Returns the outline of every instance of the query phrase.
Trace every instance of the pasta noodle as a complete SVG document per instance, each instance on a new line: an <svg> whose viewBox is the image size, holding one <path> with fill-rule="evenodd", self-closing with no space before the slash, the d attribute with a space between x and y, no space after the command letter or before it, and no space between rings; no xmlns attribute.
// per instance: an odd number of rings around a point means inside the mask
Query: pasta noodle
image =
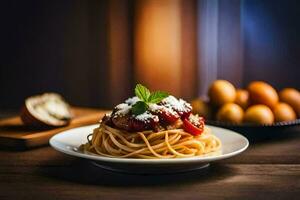
<svg viewBox="0 0 300 200"><path fill-rule="evenodd" d="M220 151L221 149L221 142L217 137L213 135L208 127L205 127L202 134L194 136L186 132L182 129L174 129L157 132L150 131L134 132L128 132L111 127L102 122L98 128L94 129L93 133L88 136L88 142L81 147L85 153L92 153L107 157L128 158L145 158L149 159L158 158L181 158L197 156L201 156Z"/></svg>

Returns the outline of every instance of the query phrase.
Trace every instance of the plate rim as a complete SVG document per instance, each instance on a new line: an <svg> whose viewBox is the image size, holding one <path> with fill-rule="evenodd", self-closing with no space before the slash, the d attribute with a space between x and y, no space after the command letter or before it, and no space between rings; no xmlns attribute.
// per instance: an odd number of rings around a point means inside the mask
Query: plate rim
<svg viewBox="0 0 300 200"><path fill-rule="evenodd" d="M150 159L128 158L116 158L106 157L98 155L92 155L74 151L67 148L61 148L60 145L56 145L56 138L63 134L66 134L76 129L84 129L90 127L96 128L100 124L94 124L92 125L82 126L63 131L56 134L50 138L49 143L51 147L59 152L75 157L87 159L92 161L109 163L136 164L173 164L194 163L198 162L200 163L209 162L226 159L232 157L241 153L246 150L249 146L249 141L246 137L241 134L231 130L224 128L214 126L210 125L206 125L209 127L213 127L215 129L219 129L228 132L237 136L244 140L245 144L243 147L235 151L225 154L218 155L214 156L202 157L200 156L184 158L161 159L160 158L154 159Z"/></svg>

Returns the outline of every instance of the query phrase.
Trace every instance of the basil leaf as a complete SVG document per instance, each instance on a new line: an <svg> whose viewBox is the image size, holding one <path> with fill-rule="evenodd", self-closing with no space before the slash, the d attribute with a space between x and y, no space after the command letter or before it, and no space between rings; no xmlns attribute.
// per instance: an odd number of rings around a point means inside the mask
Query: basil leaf
<svg viewBox="0 0 300 200"><path fill-rule="evenodd" d="M170 95L166 92L161 91L157 91L152 93L151 94L148 100L149 103L158 103L164 99L165 98L169 96Z"/></svg>
<svg viewBox="0 0 300 200"><path fill-rule="evenodd" d="M140 84L137 84L135 88L135 95L141 100L145 102L147 102L149 98L151 93L150 93L149 89L148 89L144 86Z"/></svg>
<svg viewBox="0 0 300 200"><path fill-rule="evenodd" d="M141 101L136 102L134 105L133 104L131 111L132 109L132 112L134 115L138 115L143 113L147 111L148 110L148 106L145 102Z"/></svg>

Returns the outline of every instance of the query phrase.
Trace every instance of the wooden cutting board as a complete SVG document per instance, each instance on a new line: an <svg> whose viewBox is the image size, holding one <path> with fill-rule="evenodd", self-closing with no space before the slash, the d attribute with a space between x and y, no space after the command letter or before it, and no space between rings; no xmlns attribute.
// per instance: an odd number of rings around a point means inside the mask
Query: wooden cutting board
<svg viewBox="0 0 300 200"><path fill-rule="evenodd" d="M108 111L87 108L74 107L72 110L74 117L71 122L68 126L50 129L39 130L30 128L24 125L21 120L18 116L0 120L0 149L6 148L18 150L27 149L44 145L48 145L49 139L54 135L62 131L70 129L76 127L97 123L104 114L108 112Z"/></svg>

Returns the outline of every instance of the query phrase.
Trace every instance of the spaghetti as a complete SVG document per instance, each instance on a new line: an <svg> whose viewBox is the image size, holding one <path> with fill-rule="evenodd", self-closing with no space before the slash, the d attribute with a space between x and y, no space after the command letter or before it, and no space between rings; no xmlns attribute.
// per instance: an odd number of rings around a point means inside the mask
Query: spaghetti
<svg viewBox="0 0 300 200"><path fill-rule="evenodd" d="M135 89L136 96L128 99L124 102L115 106L112 112L104 116L98 128L94 129L93 133L88 136L88 143L81 146L84 152L108 157L129 158L142 158L146 159L157 158L180 158L197 156L220 152L221 146L221 141L215 136L211 132L209 128L205 126L203 117L192 114L192 106L182 99L178 99L173 96L161 91L157 91L152 93L145 87L138 83Z"/></svg>
<svg viewBox="0 0 300 200"><path fill-rule="evenodd" d="M93 134L88 136L88 143L82 146L85 153L92 153L107 157L130 158L180 158L198 156L220 151L221 147L221 141L215 136L211 132L209 128L205 127L204 132L200 135L194 136L186 132L182 129L176 129L157 132L150 131L134 132L128 132L116 129L102 123L98 128L94 129Z"/></svg>

